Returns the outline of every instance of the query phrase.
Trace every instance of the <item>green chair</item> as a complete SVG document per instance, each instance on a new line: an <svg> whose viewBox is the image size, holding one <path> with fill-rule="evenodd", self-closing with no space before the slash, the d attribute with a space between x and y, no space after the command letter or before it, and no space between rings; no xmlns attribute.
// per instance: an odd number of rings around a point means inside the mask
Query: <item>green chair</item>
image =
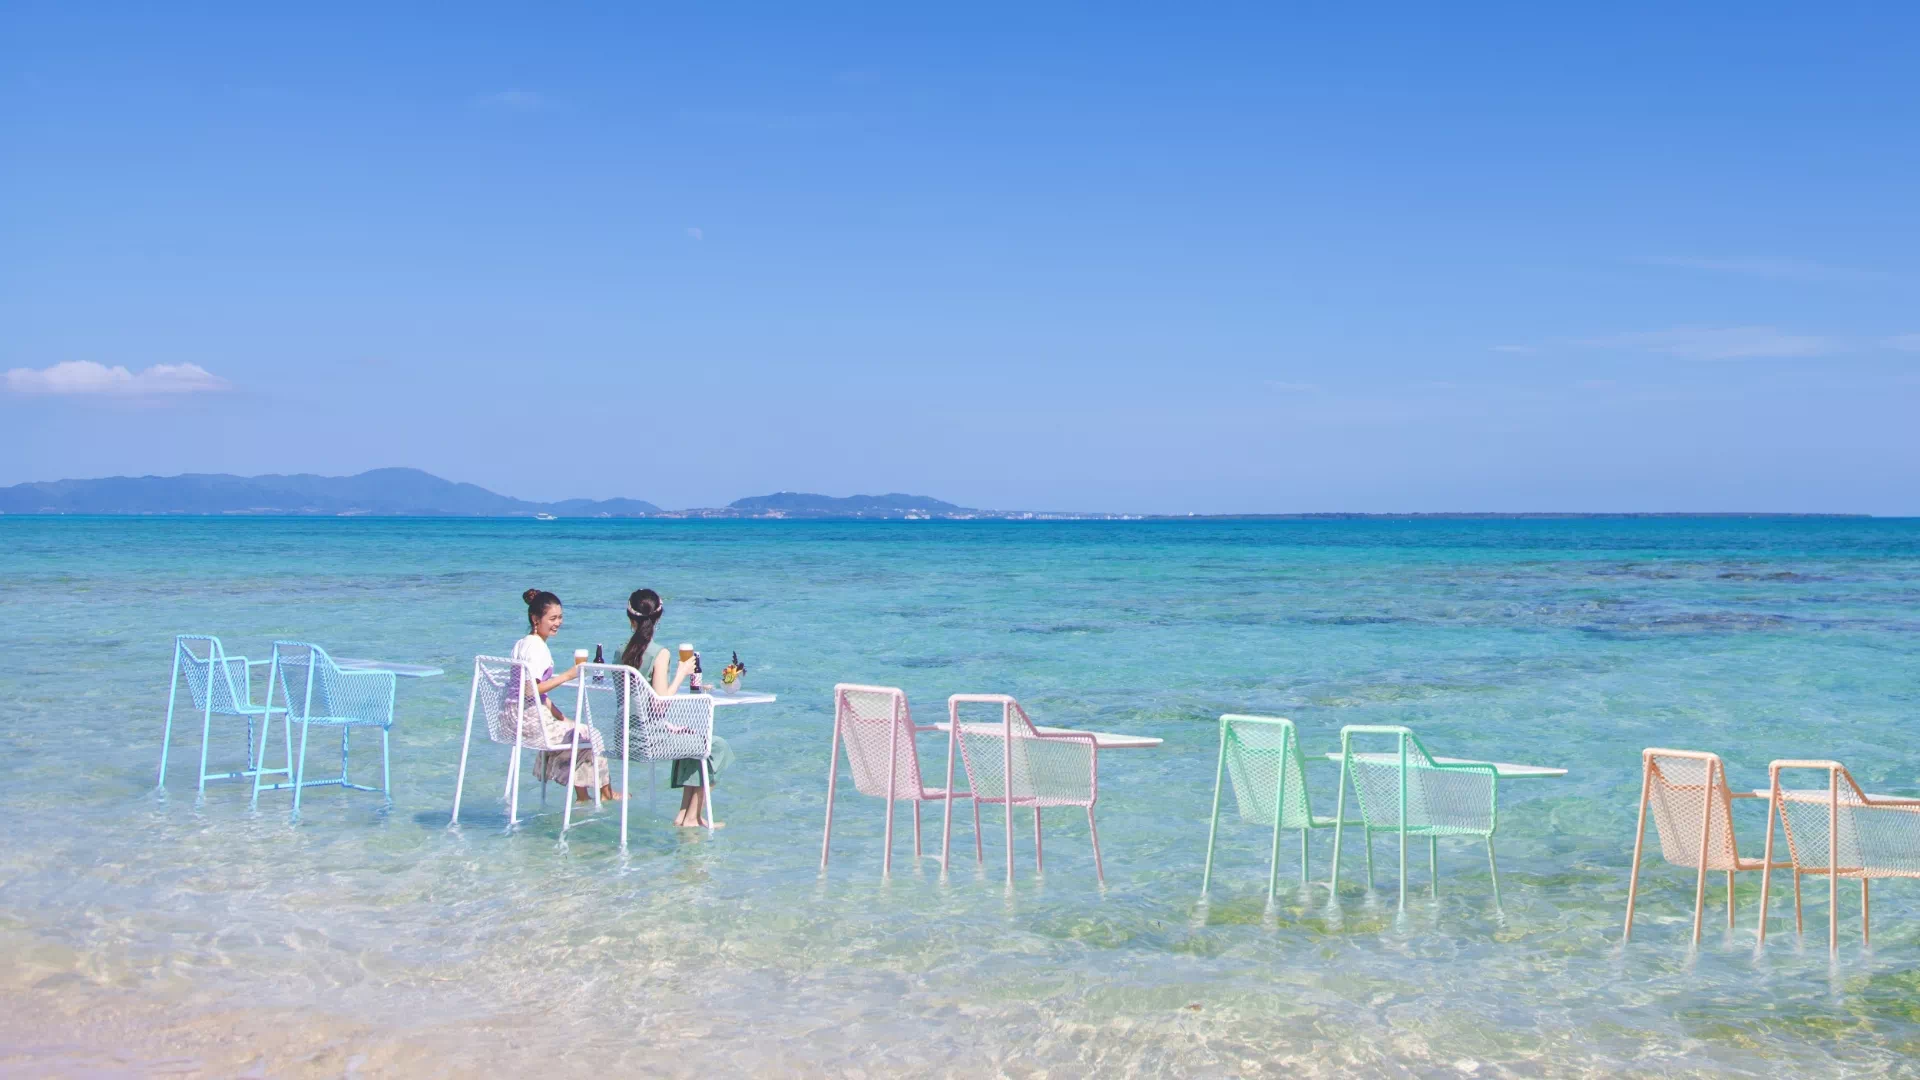
<svg viewBox="0 0 1920 1080"><path fill-rule="evenodd" d="M1224 778L1230 778L1241 819L1247 822L1272 827L1268 897L1270 903L1276 893L1278 851L1282 829L1300 830L1302 886L1308 883L1308 830L1335 826L1335 819L1312 816L1295 725L1289 719L1233 714L1220 717L1220 746L1201 896L1208 893Z"/></svg>
<svg viewBox="0 0 1920 1080"><path fill-rule="evenodd" d="M1496 828L1497 771L1491 762L1437 761L1408 727L1384 725L1348 725L1341 730L1342 774L1335 819L1343 818L1349 776L1358 802L1366 841L1368 887L1373 887L1371 834L1376 831L1398 832L1400 839L1400 907L1405 909L1407 884L1407 836L1427 837L1434 893L1437 897L1437 839L1450 836L1480 837L1486 843L1496 907L1501 903L1492 836ZM1351 744L1355 735L1393 735L1396 747L1392 753L1354 753ZM1343 823L1337 823L1335 832L1334 863L1330 884L1336 896Z"/></svg>

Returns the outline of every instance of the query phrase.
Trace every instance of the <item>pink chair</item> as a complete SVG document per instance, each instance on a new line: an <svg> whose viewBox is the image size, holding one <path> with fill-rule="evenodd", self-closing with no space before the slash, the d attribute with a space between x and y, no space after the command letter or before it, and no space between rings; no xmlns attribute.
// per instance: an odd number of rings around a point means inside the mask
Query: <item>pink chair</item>
<svg viewBox="0 0 1920 1080"><path fill-rule="evenodd" d="M1097 799L1097 748L1094 736L1086 732L1038 731L1014 698L1006 695L960 695L949 698L949 736L958 740L975 808L977 859L983 861L978 824L978 805L998 803L1006 807L1007 879L1013 881L1013 811L1016 806L1032 808L1037 874L1042 868L1041 808L1064 806L1084 807L1087 815L1098 879L1104 884L1104 873L1093 810ZM961 722L962 705L993 705L992 721ZM949 803L943 835L942 867L947 865L947 835L950 831L951 807ZM949 754L949 787L953 758Z"/></svg>
<svg viewBox="0 0 1920 1080"><path fill-rule="evenodd" d="M946 801L950 809L947 789L931 788L925 785L917 751L916 735L939 730L939 725L917 726L912 721L905 692L895 688L840 683L834 687L834 728L828 778L826 815L821 858L822 871L827 866L833 822L834 802L840 748L844 745L856 788L861 794L887 799L883 876L890 874L894 802L911 801L914 809L914 842L916 859L922 856L920 804L931 801ZM963 791L953 797L970 798ZM951 787L951 761L947 784Z"/></svg>
<svg viewBox="0 0 1920 1080"><path fill-rule="evenodd" d="M1842 876L1860 880L1863 944L1870 941L1870 880L1891 877L1920 878L1920 799L1870 795L1862 790L1843 764L1829 760L1774 760L1770 765L1770 802L1779 819L1788 842L1791 868L1794 874L1796 931L1803 930L1799 881L1802 875L1827 875L1829 882L1829 951L1837 950L1837 883ZM1826 773L1826 784L1818 789L1792 790L1781 787L1781 771L1786 769L1817 770ZM1763 876L1758 937L1764 943L1771 870ZM1774 828L1770 815L1766 851L1771 867Z"/></svg>
<svg viewBox="0 0 1920 1080"><path fill-rule="evenodd" d="M1732 800L1757 796L1730 791L1723 760L1714 753L1648 747L1643 752L1643 781L1623 940L1630 940L1646 821L1651 807L1663 856L1670 864L1697 870L1693 939L1700 940L1707 871L1725 871L1729 928L1734 924L1734 873L1773 867L1770 851L1765 859L1742 858L1738 853L1733 831Z"/></svg>

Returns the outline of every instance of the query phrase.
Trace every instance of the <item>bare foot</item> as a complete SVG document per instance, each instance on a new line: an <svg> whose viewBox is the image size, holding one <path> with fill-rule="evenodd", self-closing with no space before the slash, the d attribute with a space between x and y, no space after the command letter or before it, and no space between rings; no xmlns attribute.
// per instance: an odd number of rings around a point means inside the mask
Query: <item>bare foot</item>
<svg viewBox="0 0 1920 1080"><path fill-rule="evenodd" d="M706 824L697 820L678 820L674 823L680 827L695 828L708 828ZM725 823L715 821L711 826L714 829L725 827Z"/></svg>
<svg viewBox="0 0 1920 1080"><path fill-rule="evenodd" d="M622 797L612 789L610 785L606 785L601 788L601 799L606 802L619 801Z"/></svg>

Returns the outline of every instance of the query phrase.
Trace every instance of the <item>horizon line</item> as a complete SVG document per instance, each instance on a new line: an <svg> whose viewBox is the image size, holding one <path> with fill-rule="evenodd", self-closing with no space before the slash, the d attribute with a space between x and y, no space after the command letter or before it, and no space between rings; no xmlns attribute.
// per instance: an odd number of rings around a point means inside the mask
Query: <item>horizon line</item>
<svg viewBox="0 0 1920 1080"><path fill-rule="evenodd" d="M391 513L371 511L304 512L280 510L204 512L166 511L81 512L0 510L0 517L29 518L62 518L347 519L509 521L721 521L944 523L1144 522L1226 520L1338 520L1363 519L1546 520L1645 518L1713 519L1718 518L1795 518L1894 521L1918 519L1920 515L1832 511L1361 511L1130 513L1089 511L987 510L961 514L941 513L912 518L899 514L845 514L737 511L729 507L700 507L638 514L548 515L545 519L534 514Z"/></svg>

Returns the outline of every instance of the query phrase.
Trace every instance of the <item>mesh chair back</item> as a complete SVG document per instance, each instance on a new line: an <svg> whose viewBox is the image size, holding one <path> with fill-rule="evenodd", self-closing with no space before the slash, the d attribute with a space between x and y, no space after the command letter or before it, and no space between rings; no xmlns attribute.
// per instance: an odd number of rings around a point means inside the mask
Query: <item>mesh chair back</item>
<svg viewBox="0 0 1920 1080"><path fill-rule="evenodd" d="M969 787L978 803L1010 802L1015 805L1091 807L1097 801L1097 751L1090 733L1039 733L1015 699L1001 695L956 695L950 699L950 721L956 725ZM972 722L963 719L963 710L976 716ZM985 715L990 708L991 722Z"/></svg>
<svg viewBox="0 0 1920 1080"><path fill-rule="evenodd" d="M518 743L524 747L537 750L565 750L565 745L550 745L547 740L547 726L540 722L526 722L525 717L528 708L538 703L538 694L533 685L532 675L524 663L508 658L481 655L475 657L470 723L475 713L485 718L487 734L491 741L507 745Z"/></svg>
<svg viewBox="0 0 1920 1080"><path fill-rule="evenodd" d="M1861 790L1847 769L1837 763L1824 763L1830 770L1830 788L1797 790L1779 789L1780 807L1793 864L1802 871L1825 871L1832 866L1840 876L1867 877L1920 877L1920 801L1877 799Z"/></svg>
<svg viewBox="0 0 1920 1080"><path fill-rule="evenodd" d="M246 660L241 657L227 657L218 638L204 635L177 635L176 665L189 690L195 711L237 716L257 711L250 701L250 687Z"/></svg>
<svg viewBox="0 0 1920 1080"><path fill-rule="evenodd" d="M277 678L289 721L388 726L392 724L396 679L391 673L358 673L350 676L340 671L322 647L305 642L275 641L273 648L273 674Z"/></svg>
<svg viewBox="0 0 1920 1080"><path fill-rule="evenodd" d="M847 755L857 791L867 796L922 799L925 789L917 755L915 731L905 692L896 688L840 684L835 687L835 722Z"/></svg>
<svg viewBox="0 0 1920 1080"><path fill-rule="evenodd" d="M1311 828L1311 815L1305 782L1304 767L1295 726L1289 719L1232 715L1223 716L1226 767L1242 820L1271 827L1274 823L1276 797L1284 792L1280 826L1285 829Z"/></svg>
<svg viewBox="0 0 1920 1080"><path fill-rule="evenodd" d="M575 694L576 708L573 720L604 732L611 731L614 743L610 751L618 757L624 753L626 734L623 718L626 714L628 693L627 674L631 669L615 664L581 664L579 676L569 689Z"/></svg>
<svg viewBox="0 0 1920 1080"><path fill-rule="evenodd" d="M1690 868L1700 867L1702 828L1707 834L1706 863L1707 870L1740 870L1732 824L1730 796L1724 763L1717 754L1650 748L1643 752L1647 773L1648 810L1655 822L1663 858L1674 865Z"/></svg>
<svg viewBox="0 0 1920 1080"><path fill-rule="evenodd" d="M703 758L712 754L714 703L710 694L659 696L639 670L627 666L608 664L582 664L581 723L590 723L595 715L604 716L614 733L611 753L633 759L658 761Z"/></svg>
<svg viewBox="0 0 1920 1080"><path fill-rule="evenodd" d="M1344 731L1343 740L1363 819L1369 828L1399 829L1403 750L1405 763L1406 821L1408 831L1440 836L1453 835L1490 836L1495 828L1495 778L1491 766L1443 765L1435 761L1409 728L1390 728L1377 733L1396 735L1401 742L1392 753L1354 753Z"/></svg>

